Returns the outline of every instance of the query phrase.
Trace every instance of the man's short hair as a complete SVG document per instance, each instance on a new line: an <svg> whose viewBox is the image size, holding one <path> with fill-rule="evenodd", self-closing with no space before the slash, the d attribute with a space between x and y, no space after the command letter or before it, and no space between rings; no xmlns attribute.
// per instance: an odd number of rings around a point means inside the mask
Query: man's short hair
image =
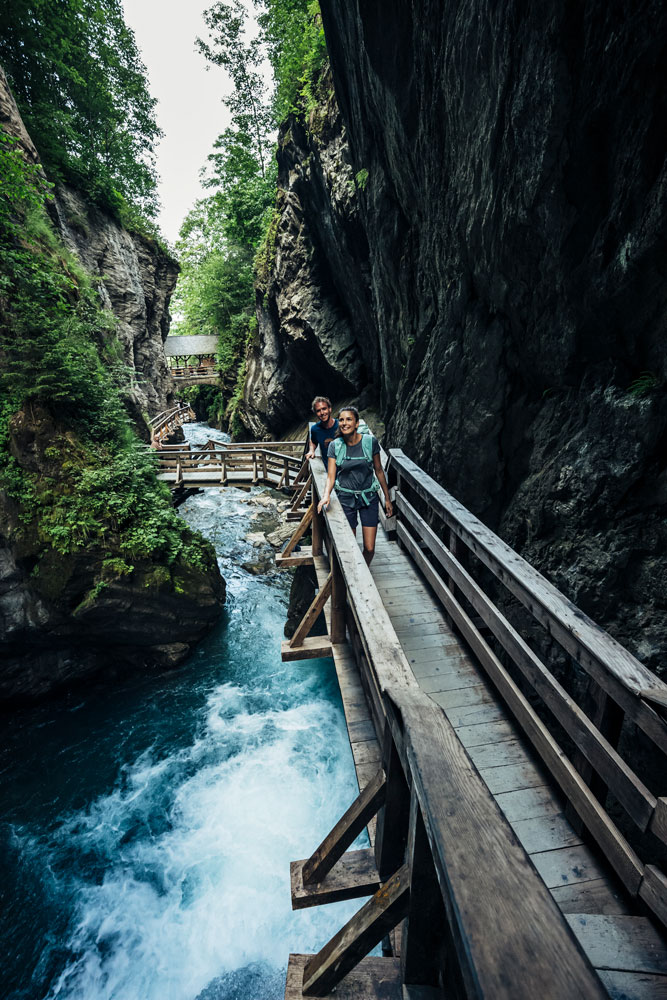
<svg viewBox="0 0 667 1000"><path fill-rule="evenodd" d="M331 410L332 406L331 401L327 397L321 396L316 396L313 400L311 405L313 412L315 412L315 408L318 404L323 403L327 405Z"/></svg>

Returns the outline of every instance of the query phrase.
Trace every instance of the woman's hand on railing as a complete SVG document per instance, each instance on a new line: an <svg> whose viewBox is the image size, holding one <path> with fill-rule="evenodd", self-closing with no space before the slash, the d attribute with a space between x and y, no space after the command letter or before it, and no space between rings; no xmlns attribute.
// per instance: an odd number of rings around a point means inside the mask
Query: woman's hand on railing
<svg viewBox="0 0 667 1000"><path fill-rule="evenodd" d="M387 498L385 500L385 513L388 518L393 517L393 505L391 499Z"/></svg>
<svg viewBox="0 0 667 1000"><path fill-rule="evenodd" d="M330 497L325 494L319 502L317 508L317 514L321 513L323 509L328 509Z"/></svg>

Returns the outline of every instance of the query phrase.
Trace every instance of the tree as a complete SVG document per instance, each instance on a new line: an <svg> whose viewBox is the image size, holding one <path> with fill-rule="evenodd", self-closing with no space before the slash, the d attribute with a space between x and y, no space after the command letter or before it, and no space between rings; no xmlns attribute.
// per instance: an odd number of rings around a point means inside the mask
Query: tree
<svg viewBox="0 0 667 1000"><path fill-rule="evenodd" d="M4 66L20 110L50 178L55 181L69 181L106 207L120 214L125 203L131 203L153 218L157 212L154 146L161 133L155 120L155 101L150 95L133 33L124 23L121 0L17 0L2 5L0 16L0 61Z"/></svg>

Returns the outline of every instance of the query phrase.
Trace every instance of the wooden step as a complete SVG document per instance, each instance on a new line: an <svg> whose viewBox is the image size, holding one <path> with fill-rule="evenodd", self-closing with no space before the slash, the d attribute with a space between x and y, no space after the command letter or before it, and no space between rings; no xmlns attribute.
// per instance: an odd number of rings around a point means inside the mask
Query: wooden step
<svg viewBox="0 0 667 1000"><path fill-rule="evenodd" d="M289 640L284 640L281 645L281 657L284 662L306 659L330 657L332 654L332 647L328 636L308 636L303 640L302 644L295 646L291 646Z"/></svg>
<svg viewBox="0 0 667 1000"><path fill-rule="evenodd" d="M303 885L303 867L308 859L291 862L290 866L292 905L294 910L327 903L371 895L379 888L381 884L375 863L374 852L370 849L345 852L321 882Z"/></svg>
<svg viewBox="0 0 667 1000"><path fill-rule="evenodd" d="M277 567L293 567L303 565L308 565L313 563L312 546L303 546L299 552L294 552L288 556L276 555L275 562Z"/></svg>
<svg viewBox="0 0 667 1000"><path fill-rule="evenodd" d="M400 961L394 958L366 957L338 984L334 991L322 996L322 1000L388 1000L402 1000L402 992L400 978ZM304 970L313 955L290 954L289 959L284 1000L301 1000L304 996L302 991Z"/></svg>

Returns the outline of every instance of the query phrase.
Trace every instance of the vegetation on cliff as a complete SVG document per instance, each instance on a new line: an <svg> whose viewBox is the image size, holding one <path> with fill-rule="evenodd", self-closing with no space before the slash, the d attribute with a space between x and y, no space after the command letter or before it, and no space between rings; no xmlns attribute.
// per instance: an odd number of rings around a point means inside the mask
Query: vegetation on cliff
<svg viewBox="0 0 667 1000"><path fill-rule="evenodd" d="M183 562L203 570L216 565L210 546L188 529L172 508L168 492L155 478L153 458L132 432L120 395L129 374L120 361L113 334L114 318L103 310L88 275L55 234L47 209L51 189L40 166L28 164L18 141L0 130L0 174L3 178L0 212L0 495L4 512L3 521L13 543L30 552L33 584L40 587L40 561L54 551L64 557L87 549L98 568L96 587L101 590L107 577L130 574L135 560L149 560L169 567Z"/></svg>
<svg viewBox="0 0 667 1000"><path fill-rule="evenodd" d="M238 411L245 375L246 347L255 330L255 286L266 269L275 236L275 205L277 180L275 137L279 122L296 110L305 115L312 111L314 82L326 54L318 3L311 0L255 0L258 32L249 37L248 12L241 0L215 3L205 14L210 39L197 43L207 59L227 70L235 89L224 102L231 114L230 125L220 134L208 159L207 180L211 195L197 202L185 220L177 247L183 268L173 303L181 318L175 325L174 333L219 335L219 361L223 377L223 398L208 404L212 419L228 421L232 432L241 433ZM269 95L262 70L267 58L273 70L274 86ZM202 389L193 402L201 404Z"/></svg>
<svg viewBox="0 0 667 1000"><path fill-rule="evenodd" d="M154 147L161 134L155 119L155 101L149 94L145 72L132 32L124 22L121 0L29 0L16 0L3 6L0 15L0 62L4 67L27 130L37 148L49 179L55 182L66 182L85 192L87 197L117 217L123 224L152 236L157 234L151 222L157 211Z"/></svg>

